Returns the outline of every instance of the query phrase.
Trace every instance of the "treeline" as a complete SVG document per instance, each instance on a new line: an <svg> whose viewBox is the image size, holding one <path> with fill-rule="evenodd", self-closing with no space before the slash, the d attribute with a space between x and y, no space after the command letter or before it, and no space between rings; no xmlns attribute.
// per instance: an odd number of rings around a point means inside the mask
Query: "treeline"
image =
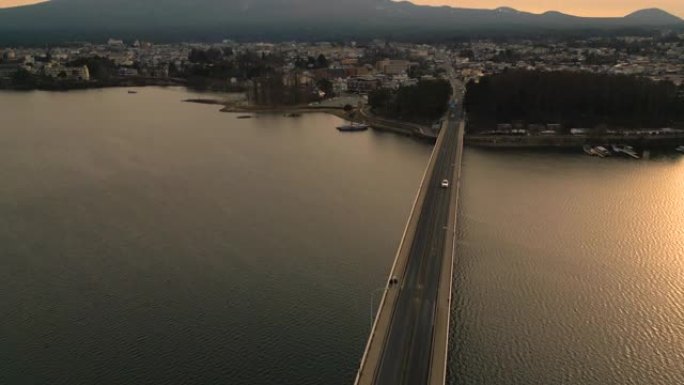
<svg viewBox="0 0 684 385"><path fill-rule="evenodd" d="M90 79L105 82L110 81L118 76L118 68L115 62L108 58L96 56L92 56L90 57L78 58L67 63L66 65L70 67L85 66L89 69Z"/></svg>
<svg viewBox="0 0 684 385"><path fill-rule="evenodd" d="M201 88L223 88L230 89L229 79L234 78L239 82L255 78L274 74L277 68L283 65L283 58L276 55L260 55L254 52L247 52L236 54L229 48L223 49L211 48L206 50L200 49L193 49L188 56L189 64L184 67L182 72L171 71L171 76L181 77L187 79L189 85Z"/></svg>
<svg viewBox="0 0 684 385"><path fill-rule="evenodd" d="M316 58L308 55L306 59L299 57L296 58L294 64L296 68L303 69L313 69L328 68L329 62L327 58L322 54L321 54Z"/></svg>
<svg viewBox="0 0 684 385"><path fill-rule="evenodd" d="M312 93L308 87L304 87L296 83L296 76L293 84L285 84L282 74L275 74L275 75L260 77L251 80L247 92L248 99L253 105L274 107L281 106L289 106L309 103L321 99Z"/></svg>
<svg viewBox="0 0 684 385"><path fill-rule="evenodd" d="M373 91L369 94L369 104L375 114L393 119L397 119L421 123L430 123L439 118L446 112L452 91L451 85L445 80L421 80L417 85L401 87L397 90L385 89L380 89Z"/></svg>
<svg viewBox="0 0 684 385"><path fill-rule="evenodd" d="M468 116L468 126L470 130L491 130L499 123L560 123L567 129L574 127L592 128L606 125L625 129L673 126L684 122L684 89L669 82L657 82L642 78L629 76L571 72L546 72L516 70L483 77L477 82L468 82L464 103Z"/></svg>

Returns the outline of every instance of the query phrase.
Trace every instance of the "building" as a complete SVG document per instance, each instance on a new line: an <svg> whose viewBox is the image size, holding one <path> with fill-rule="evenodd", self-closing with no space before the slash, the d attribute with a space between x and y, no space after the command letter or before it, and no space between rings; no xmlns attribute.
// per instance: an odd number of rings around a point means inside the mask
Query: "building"
<svg viewBox="0 0 684 385"><path fill-rule="evenodd" d="M571 135L587 135L590 131L590 129L586 128L571 128L570 131Z"/></svg>
<svg viewBox="0 0 684 385"><path fill-rule="evenodd" d="M139 71L134 68L122 67L118 69L118 75L122 77L134 77L139 75Z"/></svg>
<svg viewBox="0 0 684 385"><path fill-rule="evenodd" d="M333 87L333 92L337 95L339 95L348 91L348 85L346 80L342 78L337 78L332 81Z"/></svg>
<svg viewBox="0 0 684 385"><path fill-rule="evenodd" d="M15 59L16 58L16 54L15 51L10 49L11 50L6 50L2 55L2 59L6 61L11 61Z"/></svg>
<svg viewBox="0 0 684 385"><path fill-rule="evenodd" d="M78 81L89 81L90 77L89 70L87 66L67 67L57 63L47 63L42 69L42 75L56 79Z"/></svg>
<svg viewBox="0 0 684 385"><path fill-rule="evenodd" d="M354 77L347 79L347 87L348 91L352 92L363 93L367 93L375 90L381 87L381 80L371 76L362 76L358 77Z"/></svg>
<svg viewBox="0 0 684 385"><path fill-rule="evenodd" d="M108 38L107 44L108 46L123 47L124 45L124 44L123 40L111 38L109 40Z"/></svg>
<svg viewBox="0 0 684 385"><path fill-rule="evenodd" d="M383 59L385 60L378 61L375 66L376 70L384 74L389 75L398 75L407 73L410 68L417 65L416 63L413 63L406 60L399 60Z"/></svg>

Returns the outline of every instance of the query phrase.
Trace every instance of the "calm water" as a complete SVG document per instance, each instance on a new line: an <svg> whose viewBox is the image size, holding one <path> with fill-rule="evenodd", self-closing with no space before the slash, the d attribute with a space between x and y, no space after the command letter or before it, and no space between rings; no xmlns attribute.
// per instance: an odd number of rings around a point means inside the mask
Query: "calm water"
<svg viewBox="0 0 684 385"><path fill-rule="evenodd" d="M132 96L122 89L61 93L0 93L0 384L351 384L369 331L370 293L386 279L431 147L396 135L369 132L344 136L334 129L341 121L328 115L307 115L300 118L265 117L242 121L211 106L179 102L193 95L181 90L147 88Z"/></svg>
<svg viewBox="0 0 684 385"><path fill-rule="evenodd" d="M368 334L370 293L384 282L431 147L399 136L369 132L344 136L333 129L341 120L322 114L292 119L273 116L241 121L210 106L181 103L181 99L197 96L184 90L147 88L133 96L120 89L63 93L0 93L0 384L159 383L214 384L351 384ZM601 160L575 155L466 151L460 221L461 232L456 269L450 374L451 384L684 384L684 162L674 157L649 161Z"/></svg>
<svg viewBox="0 0 684 385"><path fill-rule="evenodd" d="M461 238L454 285L456 302L453 309L451 384L492 384L533 385L559 384L626 385L637 384L672 385L684 383L684 159L666 158L649 161L613 159L601 160L580 155L505 153L469 150L464 159L464 185L461 204Z"/></svg>

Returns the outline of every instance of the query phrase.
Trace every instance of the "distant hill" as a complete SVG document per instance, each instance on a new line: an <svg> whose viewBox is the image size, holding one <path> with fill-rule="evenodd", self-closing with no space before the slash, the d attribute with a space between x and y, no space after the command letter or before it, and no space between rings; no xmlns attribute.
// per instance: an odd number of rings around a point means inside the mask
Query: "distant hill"
<svg viewBox="0 0 684 385"><path fill-rule="evenodd" d="M635 23L645 25L664 25L681 23L683 20L660 9L654 8L650 8L648 9L640 10L625 16L625 20Z"/></svg>
<svg viewBox="0 0 684 385"><path fill-rule="evenodd" d="M405 1L377 0L108 0L53 0L49 2L24 7L0 10L0 44L17 43L41 43L69 40L100 40L111 36L160 40L200 40L226 38L259 39L318 39L380 37L397 38L440 37L470 33L496 33L516 31L567 31L587 29L612 30L622 28L663 27L684 24L682 20L661 10L653 9L638 11L625 17L607 18L584 18L553 12L534 14L503 7L494 10L420 6Z"/></svg>

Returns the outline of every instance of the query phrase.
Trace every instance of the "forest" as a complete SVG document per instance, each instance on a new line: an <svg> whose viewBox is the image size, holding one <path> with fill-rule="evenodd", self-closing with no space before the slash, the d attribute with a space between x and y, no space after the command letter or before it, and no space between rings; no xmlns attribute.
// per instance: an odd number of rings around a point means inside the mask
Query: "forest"
<svg viewBox="0 0 684 385"><path fill-rule="evenodd" d="M483 77L478 82L472 81L468 82L464 104L468 117L468 131L473 132L495 129L498 123L560 124L567 130L573 127L584 128L609 127L623 129L654 128L680 126L684 120L684 88L675 86L672 82L658 82L634 76L601 74L581 72L548 72L513 70Z"/></svg>
<svg viewBox="0 0 684 385"><path fill-rule="evenodd" d="M380 89L374 91L369 94L369 104L375 114L389 118L402 120L419 123L431 123L439 118L446 112L448 105L448 101L452 91L451 85L445 80L421 80L417 85L400 87L398 90Z"/></svg>

